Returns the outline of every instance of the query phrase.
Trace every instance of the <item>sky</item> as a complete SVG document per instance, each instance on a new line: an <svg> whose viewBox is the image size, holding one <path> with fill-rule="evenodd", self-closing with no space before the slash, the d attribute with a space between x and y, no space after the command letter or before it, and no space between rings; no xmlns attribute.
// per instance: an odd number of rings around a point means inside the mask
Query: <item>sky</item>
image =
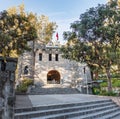
<svg viewBox="0 0 120 119"><path fill-rule="evenodd" d="M38 16L43 15L41 14L48 16L50 21L52 22L56 22L56 23L58 26L57 30L56 28L56 33L53 34L53 40L56 40L56 34L58 31L59 37L59 41L62 43L64 43L63 37L62 35L64 31L69 31L70 29L70 24L79 19L80 14L84 13L86 10L92 7L96 7L99 4L103 4L107 3L108 0L0 0L0 11L2 11L14 6L18 6L23 3L24 3L25 7L25 11L30 12L37 13Z"/></svg>

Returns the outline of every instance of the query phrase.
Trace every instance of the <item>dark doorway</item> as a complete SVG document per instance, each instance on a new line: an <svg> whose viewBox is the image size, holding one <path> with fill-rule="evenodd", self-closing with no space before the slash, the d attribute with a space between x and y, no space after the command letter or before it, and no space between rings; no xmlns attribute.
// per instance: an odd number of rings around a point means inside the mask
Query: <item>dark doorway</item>
<svg viewBox="0 0 120 119"><path fill-rule="evenodd" d="M48 72L47 77L47 83L50 84L60 84L60 73L59 72L55 70L52 70Z"/></svg>

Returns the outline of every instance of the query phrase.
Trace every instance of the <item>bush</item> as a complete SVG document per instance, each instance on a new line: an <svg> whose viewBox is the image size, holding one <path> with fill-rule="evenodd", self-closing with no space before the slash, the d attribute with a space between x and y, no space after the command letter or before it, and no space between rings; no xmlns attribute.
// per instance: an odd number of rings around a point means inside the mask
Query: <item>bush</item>
<svg viewBox="0 0 120 119"><path fill-rule="evenodd" d="M112 81L112 86L115 87L120 87L120 80L116 78L113 79L113 77L111 81ZM103 87L107 87L108 83L107 85L107 80L106 78L106 82L104 82L100 83L100 86Z"/></svg>
<svg viewBox="0 0 120 119"><path fill-rule="evenodd" d="M99 95L100 93L100 89L98 88L93 88L93 90L92 90L94 95Z"/></svg>
<svg viewBox="0 0 120 119"><path fill-rule="evenodd" d="M93 94L96 95L109 96L117 96L118 94L117 93L112 91L110 92L107 91L102 89L102 90L99 88L93 88Z"/></svg>
<svg viewBox="0 0 120 119"><path fill-rule="evenodd" d="M101 90L100 93L100 95L107 96L116 96L118 95L114 92L113 91L109 92L105 90Z"/></svg>
<svg viewBox="0 0 120 119"><path fill-rule="evenodd" d="M116 79L115 79L113 80L112 81L112 86L115 87L120 87L120 80Z"/></svg>
<svg viewBox="0 0 120 119"><path fill-rule="evenodd" d="M100 86L103 87L107 87L107 82L104 82L100 83Z"/></svg>
<svg viewBox="0 0 120 119"><path fill-rule="evenodd" d="M20 84L21 85L18 85L17 89L16 87L16 92L24 93L27 92L28 87L31 85L33 85L33 80L29 79L30 78L26 78L23 80L22 81Z"/></svg>
<svg viewBox="0 0 120 119"><path fill-rule="evenodd" d="M17 87L16 92L25 93L26 92L28 87L27 86L20 84L22 85L20 85Z"/></svg>
<svg viewBox="0 0 120 119"><path fill-rule="evenodd" d="M28 86L33 85L33 80L29 79L30 78L26 78L21 82L25 85Z"/></svg>

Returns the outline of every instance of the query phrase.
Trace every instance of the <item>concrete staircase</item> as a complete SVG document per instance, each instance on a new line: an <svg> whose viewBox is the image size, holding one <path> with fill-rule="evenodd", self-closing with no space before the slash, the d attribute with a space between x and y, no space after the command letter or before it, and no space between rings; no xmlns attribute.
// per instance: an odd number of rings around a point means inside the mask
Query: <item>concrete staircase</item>
<svg viewBox="0 0 120 119"><path fill-rule="evenodd" d="M15 112L15 119L113 119L117 116L120 115L120 107L115 104L112 100L108 99L101 99L99 100L86 102L65 104L60 104L52 105L40 106L28 108L24 108L16 109Z"/></svg>
<svg viewBox="0 0 120 119"><path fill-rule="evenodd" d="M64 87L59 84L55 84L51 85L48 85L40 87L41 86L32 87L29 92L30 95L39 95L54 94L76 94L80 93L76 88Z"/></svg>

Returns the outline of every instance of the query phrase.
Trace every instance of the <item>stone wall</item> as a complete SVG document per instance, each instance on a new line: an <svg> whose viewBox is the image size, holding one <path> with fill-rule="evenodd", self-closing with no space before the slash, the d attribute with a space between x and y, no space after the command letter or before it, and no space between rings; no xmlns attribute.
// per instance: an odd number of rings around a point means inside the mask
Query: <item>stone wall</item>
<svg viewBox="0 0 120 119"><path fill-rule="evenodd" d="M15 72L17 65L17 59L13 58L6 58L6 60L2 57L0 57L0 119L13 119L14 117L14 107L15 95L14 91L15 79Z"/></svg>

